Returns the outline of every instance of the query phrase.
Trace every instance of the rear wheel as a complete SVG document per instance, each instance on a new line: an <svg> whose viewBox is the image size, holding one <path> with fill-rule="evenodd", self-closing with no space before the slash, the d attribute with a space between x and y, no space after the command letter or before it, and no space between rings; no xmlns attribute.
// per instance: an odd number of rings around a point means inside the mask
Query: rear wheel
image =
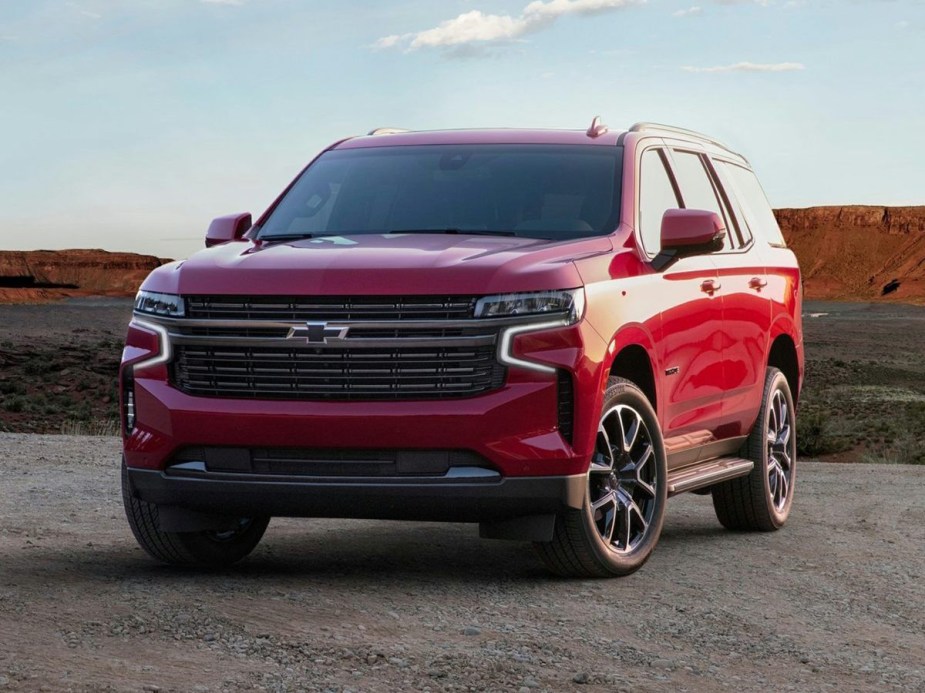
<svg viewBox="0 0 925 693"><path fill-rule="evenodd" d="M587 486L583 509L564 511L558 515L553 541L535 544L540 557L553 572L568 577L606 577L627 575L639 569L646 561L657 543L663 522L667 488L666 458L662 438L655 413L645 396L633 382L613 377L606 392L593 455L587 476Z"/></svg>
<svg viewBox="0 0 925 693"><path fill-rule="evenodd" d="M159 529L158 506L135 498L130 485L126 468L123 462L122 471L122 489L125 512L132 531L140 546L155 559L171 565L197 567L224 567L235 563L251 553L262 537L269 523L269 517L248 518L237 518L229 521L227 529L193 532L166 532Z"/></svg>
<svg viewBox="0 0 925 693"><path fill-rule="evenodd" d="M796 449L795 408L787 379L779 369L771 367L767 371L762 404L757 421L742 450L741 456L754 461L755 466L749 475L722 483L712 488L714 508L722 525L734 530L773 531L779 529L788 518L792 504L796 478Z"/></svg>

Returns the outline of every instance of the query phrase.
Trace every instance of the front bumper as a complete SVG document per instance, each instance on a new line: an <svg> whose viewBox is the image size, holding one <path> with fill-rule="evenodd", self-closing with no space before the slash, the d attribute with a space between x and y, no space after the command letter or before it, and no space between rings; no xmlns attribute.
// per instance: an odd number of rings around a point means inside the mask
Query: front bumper
<svg viewBox="0 0 925 693"><path fill-rule="evenodd" d="M496 475L479 478L464 478L452 475L422 478L330 479L282 478L269 479L260 475L217 473L202 471L161 471L128 468L128 478L132 493L139 499L160 505L175 506L204 513L239 516L327 517L432 521L487 522L530 516L554 514L565 507L581 508L586 482L586 475L506 478Z"/></svg>

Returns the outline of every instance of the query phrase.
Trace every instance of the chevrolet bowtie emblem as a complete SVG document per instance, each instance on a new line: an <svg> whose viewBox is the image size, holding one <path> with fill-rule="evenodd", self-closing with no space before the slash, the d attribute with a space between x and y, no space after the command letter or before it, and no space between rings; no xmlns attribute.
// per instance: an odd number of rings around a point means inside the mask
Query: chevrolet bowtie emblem
<svg viewBox="0 0 925 693"><path fill-rule="evenodd" d="M309 321L303 326L295 326L291 328L287 336L287 339L304 338L308 344L326 344L333 341L340 341L345 339L350 328L346 326L330 325L326 322L319 322Z"/></svg>

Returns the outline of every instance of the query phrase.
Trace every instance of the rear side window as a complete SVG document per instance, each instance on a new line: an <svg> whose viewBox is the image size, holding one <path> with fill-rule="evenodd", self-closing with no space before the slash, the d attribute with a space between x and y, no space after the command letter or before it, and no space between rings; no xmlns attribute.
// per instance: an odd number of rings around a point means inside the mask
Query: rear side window
<svg viewBox="0 0 925 693"><path fill-rule="evenodd" d="M673 150L672 155L672 161L678 183L684 203L685 208L692 209L706 210L714 212L725 222L726 228L730 228L728 219L718 199L714 188L700 155L695 153Z"/></svg>
<svg viewBox="0 0 925 693"><path fill-rule="evenodd" d="M666 210L679 208L680 204L665 165L662 152L656 149L649 149L644 152L641 159L640 188L640 209L639 213L640 235L644 249L649 254L657 254L660 250L660 237L662 218Z"/></svg>
<svg viewBox="0 0 925 693"><path fill-rule="evenodd" d="M717 161L717 166L724 176L731 181L738 203L742 207L748 224L753 234L765 238L770 245L775 246L786 247L786 243L766 196L757 178L753 172L740 166L723 161Z"/></svg>

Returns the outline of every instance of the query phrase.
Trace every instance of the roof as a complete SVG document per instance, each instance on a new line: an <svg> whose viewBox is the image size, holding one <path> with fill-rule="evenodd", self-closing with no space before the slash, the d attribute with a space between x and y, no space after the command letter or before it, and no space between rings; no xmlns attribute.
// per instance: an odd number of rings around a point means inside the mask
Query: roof
<svg viewBox="0 0 925 693"><path fill-rule="evenodd" d="M610 131L595 118L589 130L525 129L469 129L422 131L411 131L394 128L380 128L373 130L367 135L348 139L337 145L336 149L345 149L444 144L452 145L467 144L556 144L613 146L622 144L628 135L662 137L666 139L695 142L710 150L723 152L737 157L745 161L744 157L712 137L693 131L672 126L653 123L636 123L625 131Z"/></svg>
<svg viewBox="0 0 925 693"><path fill-rule="evenodd" d="M463 129L457 130L398 132L390 129L389 134L371 135L352 138L338 145L337 149L345 149L394 146L447 144L559 144L584 145L616 145L621 132L607 132L596 137L590 137L585 130L525 129Z"/></svg>

